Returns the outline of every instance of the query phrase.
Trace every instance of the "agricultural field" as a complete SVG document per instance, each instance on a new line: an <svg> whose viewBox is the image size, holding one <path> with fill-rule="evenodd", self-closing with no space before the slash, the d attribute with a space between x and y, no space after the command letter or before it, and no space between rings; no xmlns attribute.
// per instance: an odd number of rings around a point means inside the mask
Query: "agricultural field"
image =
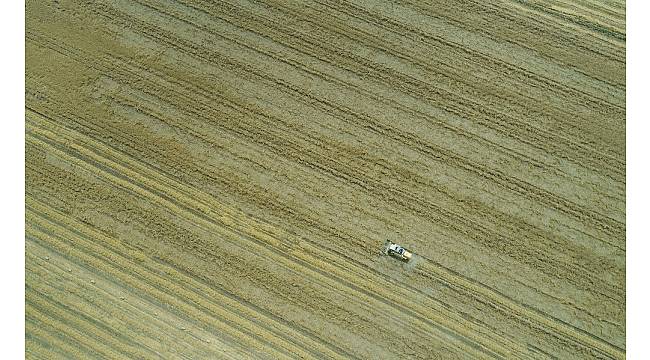
<svg viewBox="0 0 650 360"><path fill-rule="evenodd" d="M388 1L184 0L26 1L26 110L25 356L29 359L259 359L310 358L359 359L625 359L625 59L625 4L623 0ZM409 264L381 254L385 240L403 245L416 255Z"/></svg>

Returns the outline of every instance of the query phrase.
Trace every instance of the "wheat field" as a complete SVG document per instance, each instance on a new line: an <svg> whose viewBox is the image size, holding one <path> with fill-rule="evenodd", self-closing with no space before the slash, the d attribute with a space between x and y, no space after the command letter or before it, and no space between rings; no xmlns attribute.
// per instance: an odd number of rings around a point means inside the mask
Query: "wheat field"
<svg viewBox="0 0 650 360"><path fill-rule="evenodd" d="M186 0L26 1L25 150L26 162L25 307L27 359L273 359L296 358L375 359L625 359L625 3L621 0L391 1L229 1ZM408 265L381 253L386 239L405 246L416 255Z"/></svg>

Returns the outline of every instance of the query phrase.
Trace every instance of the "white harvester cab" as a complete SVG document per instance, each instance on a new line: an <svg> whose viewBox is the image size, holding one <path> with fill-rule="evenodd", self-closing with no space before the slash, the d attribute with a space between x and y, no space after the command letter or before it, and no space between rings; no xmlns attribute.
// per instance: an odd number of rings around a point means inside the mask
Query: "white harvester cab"
<svg viewBox="0 0 650 360"><path fill-rule="evenodd" d="M384 250L384 254L392 256L401 260L405 262L409 262L413 256L412 252L397 244L393 243L389 241L386 241Z"/></svg>

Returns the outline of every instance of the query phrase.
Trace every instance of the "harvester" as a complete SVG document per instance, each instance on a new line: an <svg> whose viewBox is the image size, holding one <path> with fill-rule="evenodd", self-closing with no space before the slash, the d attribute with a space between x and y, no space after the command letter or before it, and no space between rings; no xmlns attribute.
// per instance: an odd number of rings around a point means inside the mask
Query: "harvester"
<svg viewBox="0 0 650 360"><path fill-rule="evenodd" d="M413 257L413 253L401 246L390 241L386 241L384 249L384 254L392 256L400 260L405 262L409 262Z"/></svg>

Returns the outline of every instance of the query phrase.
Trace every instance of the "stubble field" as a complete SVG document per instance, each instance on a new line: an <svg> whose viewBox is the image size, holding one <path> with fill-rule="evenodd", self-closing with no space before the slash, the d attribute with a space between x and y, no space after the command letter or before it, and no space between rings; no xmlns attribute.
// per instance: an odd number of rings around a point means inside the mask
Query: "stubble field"
<svg viewBox="0 0 650 360"><path fill-rule="evenodd" d="M463 359L467 358L532 359L623 359L625 355L625 5L623 1L423 1L295 2L279 0L214 2L198 0L26 1L26 357L31 359L76 358L206 359L219 358ZM404 245L417 255L408 265L379 254L386 239Z"/></svg>

